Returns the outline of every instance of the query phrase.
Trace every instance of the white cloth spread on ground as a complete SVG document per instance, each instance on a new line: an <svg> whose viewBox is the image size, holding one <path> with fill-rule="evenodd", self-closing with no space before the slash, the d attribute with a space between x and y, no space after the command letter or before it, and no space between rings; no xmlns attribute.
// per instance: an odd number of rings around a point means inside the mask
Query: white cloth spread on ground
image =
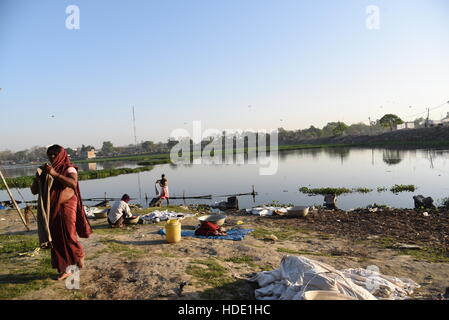
<svg viewBox="0 0 449 320"><path fill-rule="evenodd" d="M185 217L193 216L192 214L176 212L171 212L167 210L163 211L156 210L152 212L141 216L140 217L141 220L153 221L154 220L159 219L159 221L165 221L171 219L182 219Z"/></svg>
<svg viewBox="0 0 449 320"><path fill-rule="evenodd" d="M272 215L277 211L281 213L287 213L288 210L292 208L293 207L282 207L268 206L265 206L261 207L256 207L248 209L246 209L247 213L250 213L254 215L265 216L270 216Z"/></svg>
<svg viewBox="0 0 449 320"><path fill-rule="evenodd" d="M401 300L406 298L413 293L413 291L420 287L417 283L410 279L383 275L377 270L358 268L356 269L348 269L342 270L343 274L350 279L356 284L360 286L366 286L372 294L378 298Z"/></svg>
<svg viewBox="0 0 449 320"><path fill-rule="evenodd" d="M102 209L95 207L90 207L84 206L84 209L87 217L90 218L95 218L95 213L104 213L108 211L110 209Z"/></svg>
<svg viewBox="0 0 449 320"><path fill-rule="evenodd" d="M255 297L259 300L304 300L304 292L312 290L328 290L333 291L361 300L376 300L377 298L388 299L403 299L412 294L415 289L421 287L416 283L409 279L402 279L383 275L374 271L363 269L348 269L339 271L326 264L303 257L286 255L282 258L280 268L272 271L267 271L261 272L249 280L259 284L260 288L255 290Z"/></svg>

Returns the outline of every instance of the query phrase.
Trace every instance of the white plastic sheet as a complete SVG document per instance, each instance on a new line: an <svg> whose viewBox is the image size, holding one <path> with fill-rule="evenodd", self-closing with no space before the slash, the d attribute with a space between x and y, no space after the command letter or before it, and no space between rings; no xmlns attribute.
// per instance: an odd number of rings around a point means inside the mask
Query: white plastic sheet
<svg viewBox="0 0 449 320"><path fill-rule="evenodd" d="M275 211L277 211L285 214L285 213L289 212L287 211L293 207L284 207L268 206L264 206L262 207L256 207L248 209L246 209L247 213L250 213L254 215L265 216L269 216L273 215Z"/></svg>
<svg viewBox="0 0 449 320"><path fill-rule="evenodd" d="M261 272L249 280L258 283L260 288L255 290L255 297L259 300L300 300L304 299L304 292L312 290L328 290L333 291L361 300L376 300L377 298L390 299L403 299L414 292L412 291L420 286L409 279L402 279L383 275L375 271L363 269L350 269L339 271L326 264L303 257L293 256L288 255L283 257L280 268L272 271L267 271Z"/></svg>
<svg viewBox="0 0 449 320"><path fill-rule="evenodd" d="M186 217L193 216L192 214L176 212L172 212L167 210L164 211L156 210L152 212L141 216L140 217L141 220L153 221L154 220L159 219L159 221L165 221L171 219L182 219Z"/></svg>

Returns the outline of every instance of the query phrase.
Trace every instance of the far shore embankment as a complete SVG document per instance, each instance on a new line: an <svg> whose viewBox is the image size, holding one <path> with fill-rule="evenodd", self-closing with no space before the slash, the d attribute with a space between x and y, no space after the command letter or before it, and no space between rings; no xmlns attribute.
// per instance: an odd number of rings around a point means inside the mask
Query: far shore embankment
<svg viewBox="0 0 449 320"><path fill-rule="evenodd" d="M418 149L419 148L449 148L449 127L434 127L428 128L398 130L375 135L345 135L295 141L295 143L289 144L283 144L278 147L279 152L294 150L316 149L323 148L337 148L342 147L349 148L353 147L372 148ZM88 180L105 178L107 177L152 170L155 165L171 163L170 157L170 153L165 153L151 154L146 154L130 155L111 157L98 157L93 159L73 160L77 164L93 162L97 163L113 161L135 161L142 167L134 168L128 168L112 169L93 171L83 171L80 176L80 180ZM7 183L19 188L28 188L31 184L34 176L21 176L23 177L8 178ZM246 148L235 150L236 154L242 152L247 153L254 150ZM0 181L0 191L6 188ZM189 155L194 157L200 154L192 153Z"/></svg>

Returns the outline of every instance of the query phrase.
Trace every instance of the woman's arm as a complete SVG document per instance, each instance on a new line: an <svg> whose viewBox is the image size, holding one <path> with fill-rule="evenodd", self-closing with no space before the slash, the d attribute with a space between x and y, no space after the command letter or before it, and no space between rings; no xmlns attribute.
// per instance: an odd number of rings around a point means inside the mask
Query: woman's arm
<svg viewBox="0 0 449 320"><path fill-rule="evenodd" d="M38 192L38 179L37 174L30 188L33 195L34 195L38 194L39 190Z"/></svg>
<svg viewBox="0 0 449 320"><path fill-rule="evenodd" d="M68 177L65 176L57 173L51 166L47 165L46 164L46 169L48 174L49 174L54 178L64 185L63 186L71 188L76 191L77 181L78 183L77 174L73 173L70 173Z"/></svg>

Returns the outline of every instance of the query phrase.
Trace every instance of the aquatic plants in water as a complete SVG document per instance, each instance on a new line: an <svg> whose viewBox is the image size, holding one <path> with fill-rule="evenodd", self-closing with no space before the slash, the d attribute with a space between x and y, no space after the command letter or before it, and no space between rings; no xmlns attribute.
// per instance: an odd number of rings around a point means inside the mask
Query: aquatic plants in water
<svg viewBox="0 0 449 320"><path fill-rule="evenodd" d="M300 187L299 191L310 196L331 194L340 195L344 194L357 193L361 193L365 194L374 191L373 189L365 187L360 187L349 189L350 188L340 187L311 188L305 187ZM407 192L413 192L418 188L413 185L397 185L397 184L389 189L392 193ZM383 187L377 187L377 192L383 192L388 190L387 188Z"/></svg>
<svg viewBox="0 0 449 320"><path fill-rule="evenodd" d="M352 189L355 191L353 192L364 193L369 193L373 191L373 189L361 187L361 188Z"/></svg>
<svg viewBox="0 0 449 320"><path fill-rule="evenodd" d="M314 195L319 195L334 194L339 195L353 192L353 190L347 188L339 187L335 188L331 187L321 188L316 188L300 187L299 191L305 194L307 194L311 196Z"/></svg>
<svg viewBox="0 0 449 320"><path fill-rule="evenodd" d="M390 191L394 193L407 192L413 192L416 190L416 186L412 185L401 185L395 184L394 186L390 188Z"/></svg>

